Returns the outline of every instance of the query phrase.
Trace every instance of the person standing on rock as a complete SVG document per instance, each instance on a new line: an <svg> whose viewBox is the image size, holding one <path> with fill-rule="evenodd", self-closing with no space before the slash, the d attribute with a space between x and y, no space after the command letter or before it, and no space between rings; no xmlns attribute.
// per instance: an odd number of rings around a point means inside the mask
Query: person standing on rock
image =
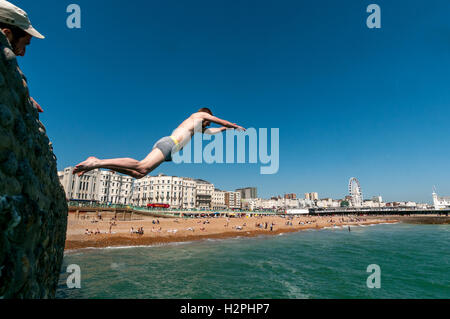
<svg viewBox="0 0 450 319"><path fill-rule="evenodd" d="M16 56L25 56L26 52L26 47L30 44L33 37L40 39L46 38L41 34L32 26L27 14L25 11L9 2L4 0L0 0L0 29L4 34L9 42L13 51ZM37 109L38 113L42 113L43 110L39 104L28 94L31 104ZM28 89L26 77L18 67L18 70L23 79L24 86ZM41 127L45 133L45 127L40 123Z"/></svg>

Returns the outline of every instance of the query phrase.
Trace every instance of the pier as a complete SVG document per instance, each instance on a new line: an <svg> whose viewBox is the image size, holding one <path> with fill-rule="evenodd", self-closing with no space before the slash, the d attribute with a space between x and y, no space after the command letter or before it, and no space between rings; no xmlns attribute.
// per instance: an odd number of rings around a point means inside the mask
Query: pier
<svg viewBox="0 0 450 319"><path fill-rule="evenodd" d="M355 214L362 215L397 215L401 216L420 215L433 215L448 216L450 212L450 208L442 209L438 210L434 209L419 209L412 207L382 207L378 208L368 207L362 208L309 208L309 215L342 215Z"/></svg>

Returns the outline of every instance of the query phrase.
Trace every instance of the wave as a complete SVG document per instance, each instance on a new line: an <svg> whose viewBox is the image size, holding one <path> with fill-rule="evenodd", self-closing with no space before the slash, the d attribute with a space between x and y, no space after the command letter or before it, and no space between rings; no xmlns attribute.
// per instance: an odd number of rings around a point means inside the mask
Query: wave
<svg viewBox="0 0 450 319"><path fill-rule="evenodd" d="M144 248L152 248L164 246L176 246L193 243L195 241L183 241L181 242L157 243L149 245L138 245L118 246L96 247L86 247L77 249L67 250L64 253L65 255L68 254L72 255L77 254L81 255L82 251L97 250L119 250L123 249Z"/></svg>

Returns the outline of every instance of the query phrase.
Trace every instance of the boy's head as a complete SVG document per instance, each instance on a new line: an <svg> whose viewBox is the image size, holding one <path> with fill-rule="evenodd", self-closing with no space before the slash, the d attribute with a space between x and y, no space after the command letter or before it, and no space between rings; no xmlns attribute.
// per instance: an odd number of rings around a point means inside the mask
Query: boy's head
<svg viewBox="0 0 450 319"><path fill-rule="evenodd" d="M204 112L210 114L211 116L213 115L212 111L208 108L202 108L197 112ZM211 122L209 121L203 121L202 126L204 128L205 128L211 125Z"/></svg>
<svg viewBox="0 0 450 319"><path fill-rule="evenodd" d="M207 113L211 115L213 115L212 111L208 108L202 108L197 112L203 112Z"/></svg>

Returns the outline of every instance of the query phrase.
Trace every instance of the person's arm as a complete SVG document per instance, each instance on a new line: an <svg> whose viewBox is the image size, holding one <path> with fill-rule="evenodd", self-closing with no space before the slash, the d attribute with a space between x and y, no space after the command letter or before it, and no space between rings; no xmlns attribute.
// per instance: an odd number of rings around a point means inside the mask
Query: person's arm
<svg viewBox="0 0 450 319"><path fill-rule="evenodd" d="M207 113L203 112L200 112L202 119L203 120L209 121L213 123L218 124L227 128L231 128L240 130L245 131L246 131L246 129L238 125L211 115Z"/></svg>
<svg viewBox="0 0 450 319"><path fill-rule="evenodd" d="M204 134L213 135L220 133L227 130L232 129L232 128L225 127L222 127L218 128L209 128L204 131Z"/></svg>
<svg viewBox="0 0 450 319"><path fill-rule="evenodd" d="M39 113L43 113L44 112L41 106L31 97L30 98L31 102L33 103L35 107L38 111Z"/></svg>

